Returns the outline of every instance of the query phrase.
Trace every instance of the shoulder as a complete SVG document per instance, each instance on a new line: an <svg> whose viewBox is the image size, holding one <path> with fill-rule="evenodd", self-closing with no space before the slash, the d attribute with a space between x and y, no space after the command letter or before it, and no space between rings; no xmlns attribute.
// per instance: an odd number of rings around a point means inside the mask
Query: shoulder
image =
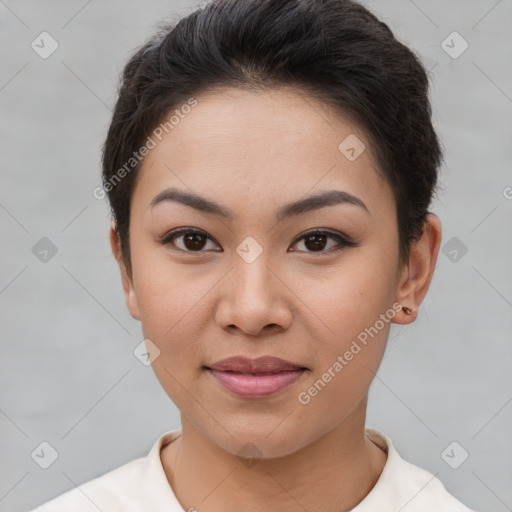
<svg viewBox="0 0 512 512"><path fill-rule="evenodd" d="M375 487L361 503L361 509L357 508L353 512L364 512L379 508L378 501L384 500L393 502L393 506L404 512L425 512L433 510L445 512L474 512L448 492L441 481L432 473L405 460L398 454L390 438L374 429L367 428L366 432L369 438L388 453L388 458L383 471Z"/></svg>
<svg viewBox="0 0 512 512"><path fill-rule="evenodd" d="M80 485L44 503L30 512L68 512L72 510L76 512L97 512L101 510L112 512L132 512L132 508L124 501L123 494L119 494L116 490L129 489L136 485L144 464L144 458L140 458L131 461L96 478Z"/></svg>
<svg viewBox="0 0 512 512"><path fill-rule="evenodd" d="M72 489L40 505L29 512L98 512L98 510L108 512L139 512L143 510L151 510L155 512L162 510L180 510L179 505L169 484L161 463L160 454L161 448L181 435L180 428L163 433L155 442L147 455L136 459L105 473L94 479L79 485Z"/></svg>
<svg viewBox="0 0 512 512"><path fill-rule="evenodd" d="M473 512L473 511L449 493L443 484L436 476L424 469L410 463L402 459L402 469L401 473L404 484L404 496L408 501L404 505L403 512L412 512L432 509L445 512Z"/></svg>

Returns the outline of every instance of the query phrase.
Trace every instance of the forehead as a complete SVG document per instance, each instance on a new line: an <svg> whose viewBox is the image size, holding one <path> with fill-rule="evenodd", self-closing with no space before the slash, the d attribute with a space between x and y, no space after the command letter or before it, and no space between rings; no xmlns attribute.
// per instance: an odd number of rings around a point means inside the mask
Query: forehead
<svg viewBox="0 0 512 512"><path fill-rule="evenodd" d="M177 187L204 196L217 198L220 202L246 210L251 203L257 203L260 209L266 203L272 204L274 211L276 202L287 202L315 192L319 189L339 189L360 197L371 210L382 203L381 208L389 208L388 202L393 200L390 189L377 172L368 137L360 128L347 117L299 90L285 87L268 91L252 91L223 87L194 97L197 104L179 117L179 122L162 134L156 145L144 159L133 199L149 205L155 195L168 187Z"/></svg>

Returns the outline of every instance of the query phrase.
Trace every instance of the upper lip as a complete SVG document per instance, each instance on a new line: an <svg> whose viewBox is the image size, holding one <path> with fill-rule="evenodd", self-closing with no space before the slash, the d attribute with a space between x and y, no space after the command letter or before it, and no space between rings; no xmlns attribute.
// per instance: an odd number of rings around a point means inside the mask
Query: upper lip
<svg viewBox="0 0 512 512"><path fill-rule="evenodd" d="M218 371L232 371L246 373L261 373L287 371L301 369L305 369L305 367L290 362L277 357L267 356L262 356L256 359L252 359L242 356L234 356L217 362L206 367Z"/></svg>

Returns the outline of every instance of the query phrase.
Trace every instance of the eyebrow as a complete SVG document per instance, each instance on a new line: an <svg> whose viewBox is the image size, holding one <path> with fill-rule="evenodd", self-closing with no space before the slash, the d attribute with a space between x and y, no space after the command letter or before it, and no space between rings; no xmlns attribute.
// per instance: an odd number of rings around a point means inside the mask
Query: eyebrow
<svg viewBox="0 0 512 512"><path fill-rule="evenodd" d="M275 216L277 221L323 208L343 204L354 205L363 209L368 213L368 209L363 201L359 198L347 192L339 190L329 190L286 204L276 210ZM211 214L230 220L234 218L233 212L227 207L219 204L212 200L200 196L194 193L187 192L174 188L168 188L161 192L153 198L149 206L149 210L161 203L168 202L175 202L189 206L199 211Z"/></svg>

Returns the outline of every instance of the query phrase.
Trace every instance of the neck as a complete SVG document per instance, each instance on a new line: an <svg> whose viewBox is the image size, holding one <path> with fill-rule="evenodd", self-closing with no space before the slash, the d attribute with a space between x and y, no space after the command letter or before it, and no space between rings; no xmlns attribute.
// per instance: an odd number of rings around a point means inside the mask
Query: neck
<svg viewBox="0 0 512 512"><path fill-rule="evenodd" d="M209 512L237 512L241 509L250 510L279 510L284 512L315 511L320 512L349 511L362 501L376 483L386 462L387 455L366 437L364 430L366 404L366 399L346 420L308 445L284 457L258 459L254 464L242 463L239 457L221 448L182 417L182 435L162 449L161 459L168 480L179 502L185 510L199 510Z"/></svg>

